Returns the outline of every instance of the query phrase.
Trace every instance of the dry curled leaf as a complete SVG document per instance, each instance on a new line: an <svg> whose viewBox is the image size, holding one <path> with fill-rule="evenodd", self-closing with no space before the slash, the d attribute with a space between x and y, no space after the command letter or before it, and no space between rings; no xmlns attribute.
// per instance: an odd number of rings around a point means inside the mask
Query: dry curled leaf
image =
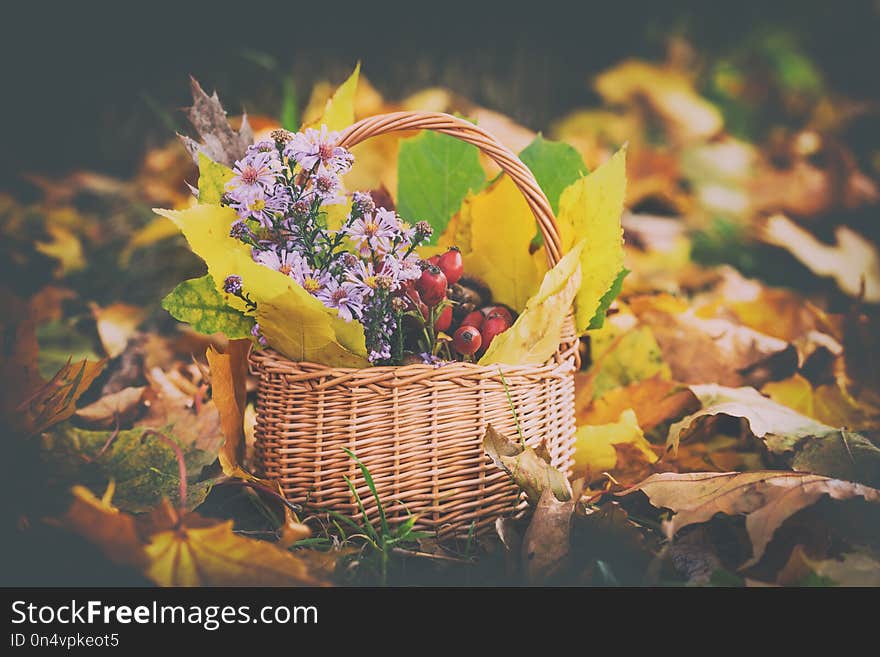
<svg viewBox="0 0 880 657"><path fill-rule="evenodd" d="M521 487L532 504L536 504L541 499L544 489L551 489L557 500L564 501L569 500L572 496L570 484L564 475L542 458L530 447L512 441L496 431L489 424L483 442L484 449L497 466L509 474L516 484Z"/></svg>
<svg viewBox="0 0 880 657"><path fill-rule="evenodd" d="M243 422L246 403L247 355L250 348L250 340L231 340L226 351L222 353L213 347L208 348L206 354L211 371L212 398L219 412L225 440L219 456L224 472L229 476L243 463L245 451L245 439Z"/></svg>
<svg viewBox="0 0 880 657"><path fill-rule="evenodd" d="M746 515L746 529L752 543L752 557L740 565L741 569L757 564L776 530L788 518L798 511L813 504L826 495L837 501L859 497L870 503L880 503L880 491L870 487L812 474L771 471L743 473L663 473L653 475L641 483L619 494L626 496L641 490L655 507L669 509L674 512L672 519L664 523L665 534L670 538L683 528L693 524L706 522L719 513L730 515Z"/></svg>
<svg viewBox="0 0 880 657"><path fill-rule="evenodd" d="M203 142L201 143L189 137L178 135L197 165L200 151L213 161L232 167L236 161L245 155L247 147L253 142L254 136L245 113L242 117L240 129L236 131L229 124L226 113L216 93L209 97L195 78L190 77L193 105L185 111L188 118Z"/></svg>
<svg viewBox="0 0 880 657"><path fill-rule="evenodd" d="M94 402L77 410L74 416L91 428L108 428L118 423L124 425L136 415L143 399L147 387L128 387L116 392L108 394Z"/></svg>

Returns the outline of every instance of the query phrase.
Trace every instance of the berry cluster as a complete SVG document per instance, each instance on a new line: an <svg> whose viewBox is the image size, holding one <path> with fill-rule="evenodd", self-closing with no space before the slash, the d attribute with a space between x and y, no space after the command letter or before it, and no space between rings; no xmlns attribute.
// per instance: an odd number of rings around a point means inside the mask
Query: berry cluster
<svg viewBox="0 0 880 657"><path fill-rule="evenodd" d="M467 361L475 360L487 350L496 336L510 327L514 319L513 311L503 305L491 305L489 291L477 280L464 277L462 256L458 248L452 247L443 254L433 256L422 263L422 273L418 279L403 286L406 298L412 309L406 315L411 319L405 339L420 345L422 362L432 362L441 356L448 360L458 357Z"/></svg>

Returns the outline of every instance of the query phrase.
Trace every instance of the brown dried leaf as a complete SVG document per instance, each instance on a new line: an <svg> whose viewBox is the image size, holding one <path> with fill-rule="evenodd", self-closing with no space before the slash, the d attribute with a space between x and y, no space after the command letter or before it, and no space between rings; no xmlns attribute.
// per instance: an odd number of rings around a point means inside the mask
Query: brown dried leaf
<svg viewBox="0 0 880 657"><path fill-rule="evenodd" d="M687 384L710 383L732 386L761 383L792 374L797 369L797 350L787 342L722 319L705 319L698 317L695 311L666 295L630 298L630 306L641 322L650 327L661 349L664 361L669 365L673 379Z"/></svg>
<svg viewBox="0 0 880 657"><path fill-rule="evenodd" d="M540 458L533 448L512 441L496 431L489 424L483 442L484 449L497 466L509 474L516 484L524 490L531 504L536 504L540 499L545 489L551 489L557 500L564 501L571 499L571 487L566 477L546 461Z"/></svg>
<svg viewBox="0 0 880 657"><path fill-rule="evenodd" d="M643 482L619 494L629 495L637 491L643 492L655 507L670 509L676 514L663 525L669 539L684 527L708 521L718 513L746 516L746 529L752 542L753 556L740 566L742 570L759 562L776 529L788 518L798 511L813 504L826 495L835 500L842 500L860 497L870 503L880 503L880 491L870 487L811 474L771 471L744 473L665 473L653 475Z"/></svg>
<svg viewBox="0 0 880 657"><path fill-rule="evenodd" d="M211 371L212 398L219 412L225 440L219 456L224 473L231 477L236 468L242 465L245 453L245 439L243 423L246 402L247 356L250 345L249 340L231 340L226 351L222 353L213 347L207 349L206 354Z"/></svg>
<svg viewBox="0 0 880 657"><path fill-rule="evenodd" d="M178 135L197 165L199 152L203 153L212 160L230 167L245 155L247 147L253 142L254 135L247 119L247 115L243 113L240 130L236 131L229 124L226 113L216 93L209 97L195 78L190 77L193 105L185 111L188 118L203 141L200 143L186 136Z"/></svg>
<svg viewBox="0 0 880 657"><path fill-rule="evenodd" d="M146 311L139 307L121 303L115 303L103 308L91 303L92 313L95 319L100 340L108 357L114 358L120 355L124 351L129 340L135 333L137 328L146 317Z"/></svg>
<svg viewBox="0 0 880 657"><path fill-rule="evenodd" d="M147 387L128 387L114 393L107 394L91 404L77 410L75 416L89 427L98 428L109 428L117 424L123 425L135 417L139 409Z"/></svg>
<svg viewBox="0 0 880 657"><path fill-rule="evenodd" d="M534 514L523 538L522 555L526 577L530 584L538 584L546 581L566 568L569 554L572 517L578 497L574 496L564 501L559 501L550 487L544 489L534 511Z"/></svg>

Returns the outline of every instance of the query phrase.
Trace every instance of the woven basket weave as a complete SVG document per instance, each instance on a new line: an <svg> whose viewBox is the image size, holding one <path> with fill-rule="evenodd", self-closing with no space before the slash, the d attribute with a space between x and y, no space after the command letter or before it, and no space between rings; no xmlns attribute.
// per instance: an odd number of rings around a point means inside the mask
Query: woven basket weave
<svg viewBox="0 0 880 657"><path fill-rule="evenodd" d="M331 509L354 518L360 514L344 477L351 479L372 521L378 519L378 510L361 472L341 448L351 449L369 469L390 522L400 522L410 514L418 516L416 526L442 537L467 534L473 525L478 533L491 527L496 517L521 509L519 491L483 452L482 441L488 423L512 439L518 432L510 405L512 400L526 443L534 447L544 441L554 466L565 472L571 468L575 427L573 374L578 364L577 339L569 317L558 353L543 365L480 366L456 361L437 367L419 364L396 367L334 368L312 363L294 362L269 349L251 352L251 370L258 378L255 456L259 474L279 481L286 497L315 511ZM366 118L341 133L339 145L349 148L370 137L394 131L427 129L445 133L477 146L497 163L522 191L542 231L550 267L560 260L560 240L549 202L525 164L484 130L464 120L443 113L399 112Z"/></svg>

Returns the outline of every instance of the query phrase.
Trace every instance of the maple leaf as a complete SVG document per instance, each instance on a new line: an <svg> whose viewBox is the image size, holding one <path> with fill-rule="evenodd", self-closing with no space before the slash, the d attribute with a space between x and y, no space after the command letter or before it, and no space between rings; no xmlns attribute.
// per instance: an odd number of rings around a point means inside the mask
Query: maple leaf
<svg viewBox="0 0 880 657"><path fill-rule="evenodd" d="M58 523L95 544L115 563L135 567L159 586L314 586L323 583L311 575L305 563L288 551L266 542L243 537L233 532L233 521L221 521L204 518L195 513L180 516L167 502L151 513L137 518L111 506L109 496L99 500L88 488L77 486L72 491L73 500L67 512Z"/></svg>

